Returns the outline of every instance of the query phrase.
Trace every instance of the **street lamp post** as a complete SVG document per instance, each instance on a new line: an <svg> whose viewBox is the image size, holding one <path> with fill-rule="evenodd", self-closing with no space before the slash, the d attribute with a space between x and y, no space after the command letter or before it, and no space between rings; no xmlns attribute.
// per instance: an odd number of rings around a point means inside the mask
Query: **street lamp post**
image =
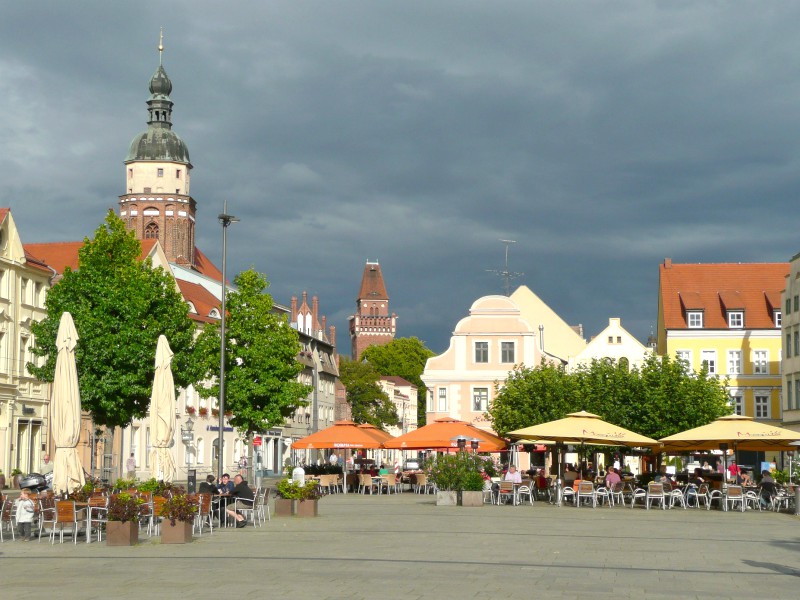
<svg viewBox="0 0 800 600"><path fill-rule="evenodd" d="M789 451L788 450L787 455L789 459L789 483L791 486L792 482L792 464L794 453L793 451Z"/></svg>
<svg viewBox="0 0 800 600"><path fill-rule="evenodd" d="M239 221L239 219L227 213L227 201L224 201L223 213L217 215L222 227L223 234L222 247L222 289L220 334L221 338L220 347L221 354L220 363L219 396L218 453L217 477L220 481L224 470L224 441L225 385L226 339L226 293L227 231L228 225Z"/></svg>

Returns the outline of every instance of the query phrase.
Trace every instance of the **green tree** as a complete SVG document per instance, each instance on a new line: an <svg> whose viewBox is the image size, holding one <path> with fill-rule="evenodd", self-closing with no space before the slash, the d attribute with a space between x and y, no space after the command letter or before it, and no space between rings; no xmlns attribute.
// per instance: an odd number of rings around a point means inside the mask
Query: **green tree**
<svg viewBox="0 0 800 600"><path fill-rule="evenodd" d="M90 412L95 423L104 426L126 426L134 418L143 417L149 408L158 335L165 334L173 352L173 374L177 387L196 382L197 371L192 368L193 323L188 316L188 307L171 276L161 268L153 268L150 259L140 260L141 245L132 232L126 231L123 221L110 210L104 222L96 231L93 240L86 238L79 252L79 270L65 269L62 279L50 291L46 299L47 318L30 326L35 338L34 355L47 358L41 366L28 362L28 370L41 381L53 381L57 353L55 340L62 313L67 311L72 314L79 337L75 352L82 408Z"/></svg>
<svg viewBox="0 0 800 600"><path fill-rule="evenodd" d="M399 420L394 403L389 398L379 385L380 374L369 361L353 361L341 356L340 361L340 380L347 390L347 400L351 407L353 419L356 423L369 423L378 427L382 428L386 425L396 425Z"/></svg>
<svg viewBox="0 0 800 600"><path fill-rule="evenodd" d="M427 389L421 378L427 360L436 354L427 348L422 341L415 337L409 338L397 338L385 345L377 345L368 347L362 354L362 359L366 359L382 376L400 376L416 386L418 391L417 422L419 427L425 424Z"/></svg>
<svg viewBox="0 0 800 600"><path fill-rule="evenodd" d="M312 391L309 386L300 383L297 379L303 367L296 359L301 348L297 331L289 327L286 317L273 312L273 299L266 291L269 285L265 276L250 269L239 274L234 279L235 291L228 291L226 299L226 377L225 411L232 411L231 425L248 434L281 425L299 407L308 404L302 399ZM205 377L215 381L210 387L199 387L198 392L205 397L219 397L220 335L220 323L213 323L205 326L196 343L198 362L202 365Z"/></svg>
<svg viewBox="0 0 800 600"><path fill-rule="evenodd" d="M496 432L502 436L509 431L561 418L574 411L579 409L579 402L576 396L577 387L575 378L568 374L563 366L544 362L535 368L516 366L502 384L496 384L496 396L488 412Z"/></svg>

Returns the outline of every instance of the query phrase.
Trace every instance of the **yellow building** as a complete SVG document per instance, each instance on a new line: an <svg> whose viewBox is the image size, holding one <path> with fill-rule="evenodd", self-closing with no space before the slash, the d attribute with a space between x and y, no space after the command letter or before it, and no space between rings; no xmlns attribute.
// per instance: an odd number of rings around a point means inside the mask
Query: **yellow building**
<svg viewBox="0 0 800 600"><path fill-rule="evenodd" d="M669 258L660 266L659 281L658 337L657 353L684 359L693 370L700 371L703 365L707 366L709 373L726 380L733 411L778 426L782 420L781 345L781 296L789 270L789 263L673 264ZM749 457L741 460L756 461L764 457Z"/></svg>

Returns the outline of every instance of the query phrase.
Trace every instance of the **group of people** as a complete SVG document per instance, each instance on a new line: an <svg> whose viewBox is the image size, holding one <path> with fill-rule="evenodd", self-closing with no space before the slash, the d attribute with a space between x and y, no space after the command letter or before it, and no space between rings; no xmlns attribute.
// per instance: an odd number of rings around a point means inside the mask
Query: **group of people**
<svg viewBox="0 0 800 600"><path fill-rule="evenodd" d="M241 512L242 509L252 509L255 499L254 493L240 473L236 474L231 481L229 473L224 473L221 477L219 483L215 483L216 479L213 474L208 475L205 481L200 484L198 492L202 494L210 494L215 496L216 512L219 517L219 498L234 499L233 504L229 501L226 506L226 514L236 522L236 528L246 527L247 520Z"/></svg>

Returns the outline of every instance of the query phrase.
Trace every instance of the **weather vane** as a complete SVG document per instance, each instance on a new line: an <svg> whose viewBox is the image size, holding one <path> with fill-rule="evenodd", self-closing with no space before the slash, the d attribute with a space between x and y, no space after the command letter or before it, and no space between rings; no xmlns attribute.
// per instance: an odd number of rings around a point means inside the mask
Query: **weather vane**
<svg viewBox="0 0 800 600"><path fill-rule="evenodd" d="M159 60L160 66L162 63L162 59L164 47L163 44L163 25L160 29L160 38L158 47L159 55Z"/></svg>
<svg viewBox="0 0 800 600"><path fill-rule="evenodd" d="M505 244L505 265L503 270L492 269L488 269L485 271L501 276L504 281L505 296L510 296L510 290L511 280L524 275L524 273L514 272L510 272L508 266L509 245L517 242L514 240L501 239L500 241Z"/></svg>

